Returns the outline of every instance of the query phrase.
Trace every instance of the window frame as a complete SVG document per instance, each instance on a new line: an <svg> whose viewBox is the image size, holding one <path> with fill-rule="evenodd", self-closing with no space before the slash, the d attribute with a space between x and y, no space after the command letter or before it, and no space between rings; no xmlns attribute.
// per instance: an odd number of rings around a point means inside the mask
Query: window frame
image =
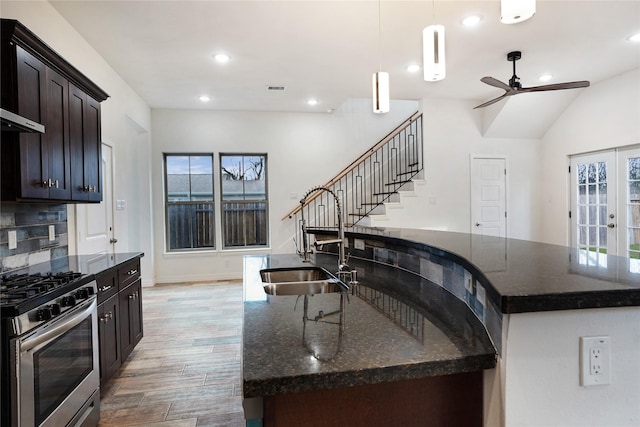
<svg viewBox="0 0 640 427"><path fill-rule="evenodd" d="M215 156L213 152L195 152L191 153L187 152L163 152L164 204L165 250L168 253L200 252L216 250L217 246L216 241L217 236L216 229L216 216L215 177ZM211 199L199 201L190 200L169 202L169 176L167 164L168 157L210 157L211 163ZM209 204L211 211L210 219L211 223L210 228L211 235L210 239L211 245L198 247L193 245L192 239L194 230L190 230L191 247L177 248L171 248L170 209L171 206L176 206L181 205L186 206L198 204ZM189 199L194 195L191 192L191 178L190 179ZM191 170L189 170L189 176L191 176Z"/></svg>
<svg viewBox="0 0 640 427"><path fill-rule="evenodd" d="M264 152L222 152L218 154L219 176L219 195L218 197L220 205L219 213L220 223L221 251L245 250L270 247L269 199L268 178L268 153ZM249 157L257 157L259 156L264 158L264 199L246 199L246 193L245 180L242 180L243 184L243 195L242 199L234 200L225 200L224 197L223 185L225 180L223 174L223 157L242 157L244 166L244 158ZM264 226L266 230L265 244L246 244L246 234L244 238L245 245L226 246L226 237L225 204L230 203L245 205L264 203Z"/></svg>

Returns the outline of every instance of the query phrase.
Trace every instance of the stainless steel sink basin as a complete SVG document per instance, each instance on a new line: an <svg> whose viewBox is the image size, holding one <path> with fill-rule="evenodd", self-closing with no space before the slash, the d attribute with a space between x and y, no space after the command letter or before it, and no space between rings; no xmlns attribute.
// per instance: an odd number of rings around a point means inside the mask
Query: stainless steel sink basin
<svg viewBox="0 0 640 427"><path fill-rule="evenodd" d="M264 269L260 271L261 280L264 284L264 289L267 294L272 295L310 295L346 291L348 288L334 276L326 270L318 267L297 267L295 268L282 268Z"/></svg>

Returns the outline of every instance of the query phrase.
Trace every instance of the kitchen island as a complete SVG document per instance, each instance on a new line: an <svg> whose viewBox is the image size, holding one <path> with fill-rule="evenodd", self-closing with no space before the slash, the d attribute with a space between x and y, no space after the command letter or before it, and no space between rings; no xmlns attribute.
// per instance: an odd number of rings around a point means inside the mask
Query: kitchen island
<svg viewBox="0 0 640 427"><path fill-rule="evenodd" d="M312 333L325 337L324 332L303 331L301 304L296 308L295 297L276 297L260 294L259 269L292 266L300 262L297 256L245 257L244 369L243 384L249 418L252 413L267 416L268 406L255 397L285 396L289 399L310 390L351 390L354 395L358 386L374 383L391 384L418 378L444 378L458 372L484 372L483 425L542 425L546 424L577 425L589 421L596 426L616 422L621 425L632 425L640 419L640 411L632 402L640 399L638 358L640 354L640 277L634 260L592 254L558 246L508 239L497 239L465 234L417 230L359 229L347 232L350 266L358 271L359 287L380 293L378 301L388 298L414 308L425 320L425 330L441 332L442 342L433 338L436 334L425 334L423 347L401 341L390 346L353 347L347 336L356 334L350 327L370 309L389 319L393 318L384 302L378 307L374 296L352 297L346 308L345 332L341 340L342 350L328 360L320 360L327 352ZM604 335L611 337L612 384L589 389L580 385L579 336ZM363 340L380 344L391 336L412 335L401 326L394 332L371 323ZM620 409L616 420L601 420L593 402L598 399L608 402ZM337 269L336 256L316 254L312 261L333 271ZM410 354L406 361L400 361L397 353ZM378 331L382 334L379 341L370 335ZM418 361L409 358L426 355L430 355ZM389 348L404 349L394 354ZM316 236L327 233L316 229ZM493 369L498 354L498 369Z"/></svg>

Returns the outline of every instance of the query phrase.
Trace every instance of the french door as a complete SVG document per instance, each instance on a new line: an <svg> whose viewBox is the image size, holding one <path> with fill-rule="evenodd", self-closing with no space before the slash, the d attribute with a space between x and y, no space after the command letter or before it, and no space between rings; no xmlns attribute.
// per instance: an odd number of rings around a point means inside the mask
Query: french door
<svg viewBox="0 0 640 427"><path fill-rule="evenodd" d="M573 156L571 160L571 224L572 246L586 250L594 260L603 254L617 255L634 259L640 259L640 147L612 150L583 155Z"/></svg>

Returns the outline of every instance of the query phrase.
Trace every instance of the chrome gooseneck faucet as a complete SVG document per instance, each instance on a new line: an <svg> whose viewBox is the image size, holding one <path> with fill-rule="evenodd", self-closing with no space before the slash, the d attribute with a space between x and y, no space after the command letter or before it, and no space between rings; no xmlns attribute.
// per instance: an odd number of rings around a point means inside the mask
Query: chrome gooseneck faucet
<svg viewBox="0 0 640 427"><path fill-rule="evenodd" d="M340 201L336 194L329 188L321 186L317 186L310 189L303 197L300 201L301 207L302 249L303 262L310 262L309 255L312 253L309 247L308 238L306 231L306 224L304 216L304 207L306 203L306 199L312 194L318 191L325 191L331 194L335 201L336 211L338 218L338 239L332 240L323 240L321 244L337 243L339 248L338 271L339 279L345 281L352 275L345 256L344 239L345 239L343 217Z"/></svg>

